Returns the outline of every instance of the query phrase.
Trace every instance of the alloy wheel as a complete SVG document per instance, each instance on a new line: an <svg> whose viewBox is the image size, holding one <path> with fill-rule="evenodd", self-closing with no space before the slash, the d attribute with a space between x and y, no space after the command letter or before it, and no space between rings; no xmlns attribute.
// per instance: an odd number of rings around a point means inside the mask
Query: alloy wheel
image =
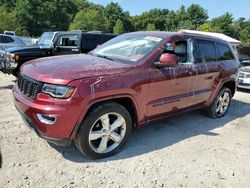
<svg viewBox="0 0 250 188"><path fill-rule="evenodd" d="M116 113L109 113L102 115L92 126L89 133L89 144L92 150L93 150L97 153L106 153L110 152L119 146L123 140L125 136L126 132L126 122L125 120L120 114Z"/></svg>
<svg viewBox="0 0 250 188"><path fill-rule="evenodd" d="M229 106L230 102L230 94L228 92L224 92L219 98L217 103L216 112L217 114L221 116L222 115L226 112Z"/></svg>

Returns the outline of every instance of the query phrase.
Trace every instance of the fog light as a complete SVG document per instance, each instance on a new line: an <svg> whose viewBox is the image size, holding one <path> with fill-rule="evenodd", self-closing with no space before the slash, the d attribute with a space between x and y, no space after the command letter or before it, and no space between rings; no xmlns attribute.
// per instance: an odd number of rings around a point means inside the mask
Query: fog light
<svg viewBox="0 0 250 188"><path fill-rule="evenodd" d="M56 117L51 116L49 115L37 114L37 116L40 122L41 122L48 125L53 125L56 121Z"/></svg>

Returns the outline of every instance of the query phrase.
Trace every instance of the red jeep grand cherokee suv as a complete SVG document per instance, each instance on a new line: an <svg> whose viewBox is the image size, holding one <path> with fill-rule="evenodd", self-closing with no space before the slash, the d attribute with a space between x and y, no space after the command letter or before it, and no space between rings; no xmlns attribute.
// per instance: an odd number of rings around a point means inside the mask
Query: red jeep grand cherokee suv
<svg viewBox="0 0 250 188"><path fill-rule="evenodd" d="M119 151L126 141L131 131L132 127L146 124L150 121L178 113L199 108L207 108L208 114L215 119L224 116L229 107L231 99L235 92L236 84L236 73L239 63L228 43L220 39L199 35L180 33L156 32L137 32L122 35L113 39L99 47L87 55L59 56L35 60L27 63L22 66L18 81L13 90L15 105L27 124L34 129L39 136L57 145L69 145L73 141L80 152L91 158L101 158L109 156Z"/></svg>

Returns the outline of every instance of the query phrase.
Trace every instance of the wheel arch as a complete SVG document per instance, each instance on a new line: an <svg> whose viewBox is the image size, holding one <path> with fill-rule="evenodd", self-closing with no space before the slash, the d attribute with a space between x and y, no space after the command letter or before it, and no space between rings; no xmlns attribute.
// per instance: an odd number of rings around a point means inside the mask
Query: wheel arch
<svg viewBox="0 0 250 188"><path fill-rule="evenodd" d="M222 85L221 89L222 87L226 87L230 89L232 94L232 98L235 94L236 90L236 82L232 80L226 82Z"/></svg>
<svg viewBox="0 0 250 188"><path fill-rule="evenodd" d="M128 95L121 95L123 96L119 96L110 98L101 99L97 99L94 101L92 101L84 111L81 116L76 126L75 126L71 135L72 140L73 139L78 131L82 122L87 115L96 107L105 103L115 102L121 105L127 109L131 116L132 120L133 127L137 127L136 126L138 122L138 118L139 114L136 101L130 96Z"/></svg>

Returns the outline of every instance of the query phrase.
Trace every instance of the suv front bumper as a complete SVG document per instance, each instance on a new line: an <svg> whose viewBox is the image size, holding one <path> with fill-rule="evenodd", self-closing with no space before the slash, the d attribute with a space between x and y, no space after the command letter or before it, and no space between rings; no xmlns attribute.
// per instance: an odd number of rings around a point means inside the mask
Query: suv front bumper
<svg viewBox="0 0 250 188"><path fill-rule="evenodd" d="M13 70L17 68L18 64L18 62L13 61L9 61L5 56L6 53L5 52L1 50L0 53L0 70L4 73L12 73Z"/></svg>
<svg viewBox="0 0 250 188"><path fill-rule="evenodd" d="M7 61L3 59L1 59L0 62L0 69L4 71L4 72L8 72L12 71L17 68L18 64L18 62L15 62Z"/></svg>
<svg viewBox="0 0 250 188"><path fill-rule="evenodd" d="M33 121L27 116L21 112L16 108L18 112L19 112L21 116L23 121L28 127L29 128L35 131L38 136L43 139L44 139L50 143L60 146L70 146L72 142L72 140L70 139L61 139L51 138L43 135L39 130Z"/></svg>
<svg viewBox="0 0 250 188"><path fill-rule="evenodd" d="M24 121L29 127L33 128L38 135L49 142L59 145L68 146L74 138L72 134L74 128L78 125L78 121L81 111L79 108L79 104L74 100L77 99L73 96L69 99L57 99L53 98L48 95L39 93L34 100L26 96L18 89L17 84L13 88L14 104L17 109L21 115ZM56 120L54 124L47 124L43 122L38 118L38 114L42 114L45 117L56 117ZM78 94L75 95L79 96Z"/></svg>

